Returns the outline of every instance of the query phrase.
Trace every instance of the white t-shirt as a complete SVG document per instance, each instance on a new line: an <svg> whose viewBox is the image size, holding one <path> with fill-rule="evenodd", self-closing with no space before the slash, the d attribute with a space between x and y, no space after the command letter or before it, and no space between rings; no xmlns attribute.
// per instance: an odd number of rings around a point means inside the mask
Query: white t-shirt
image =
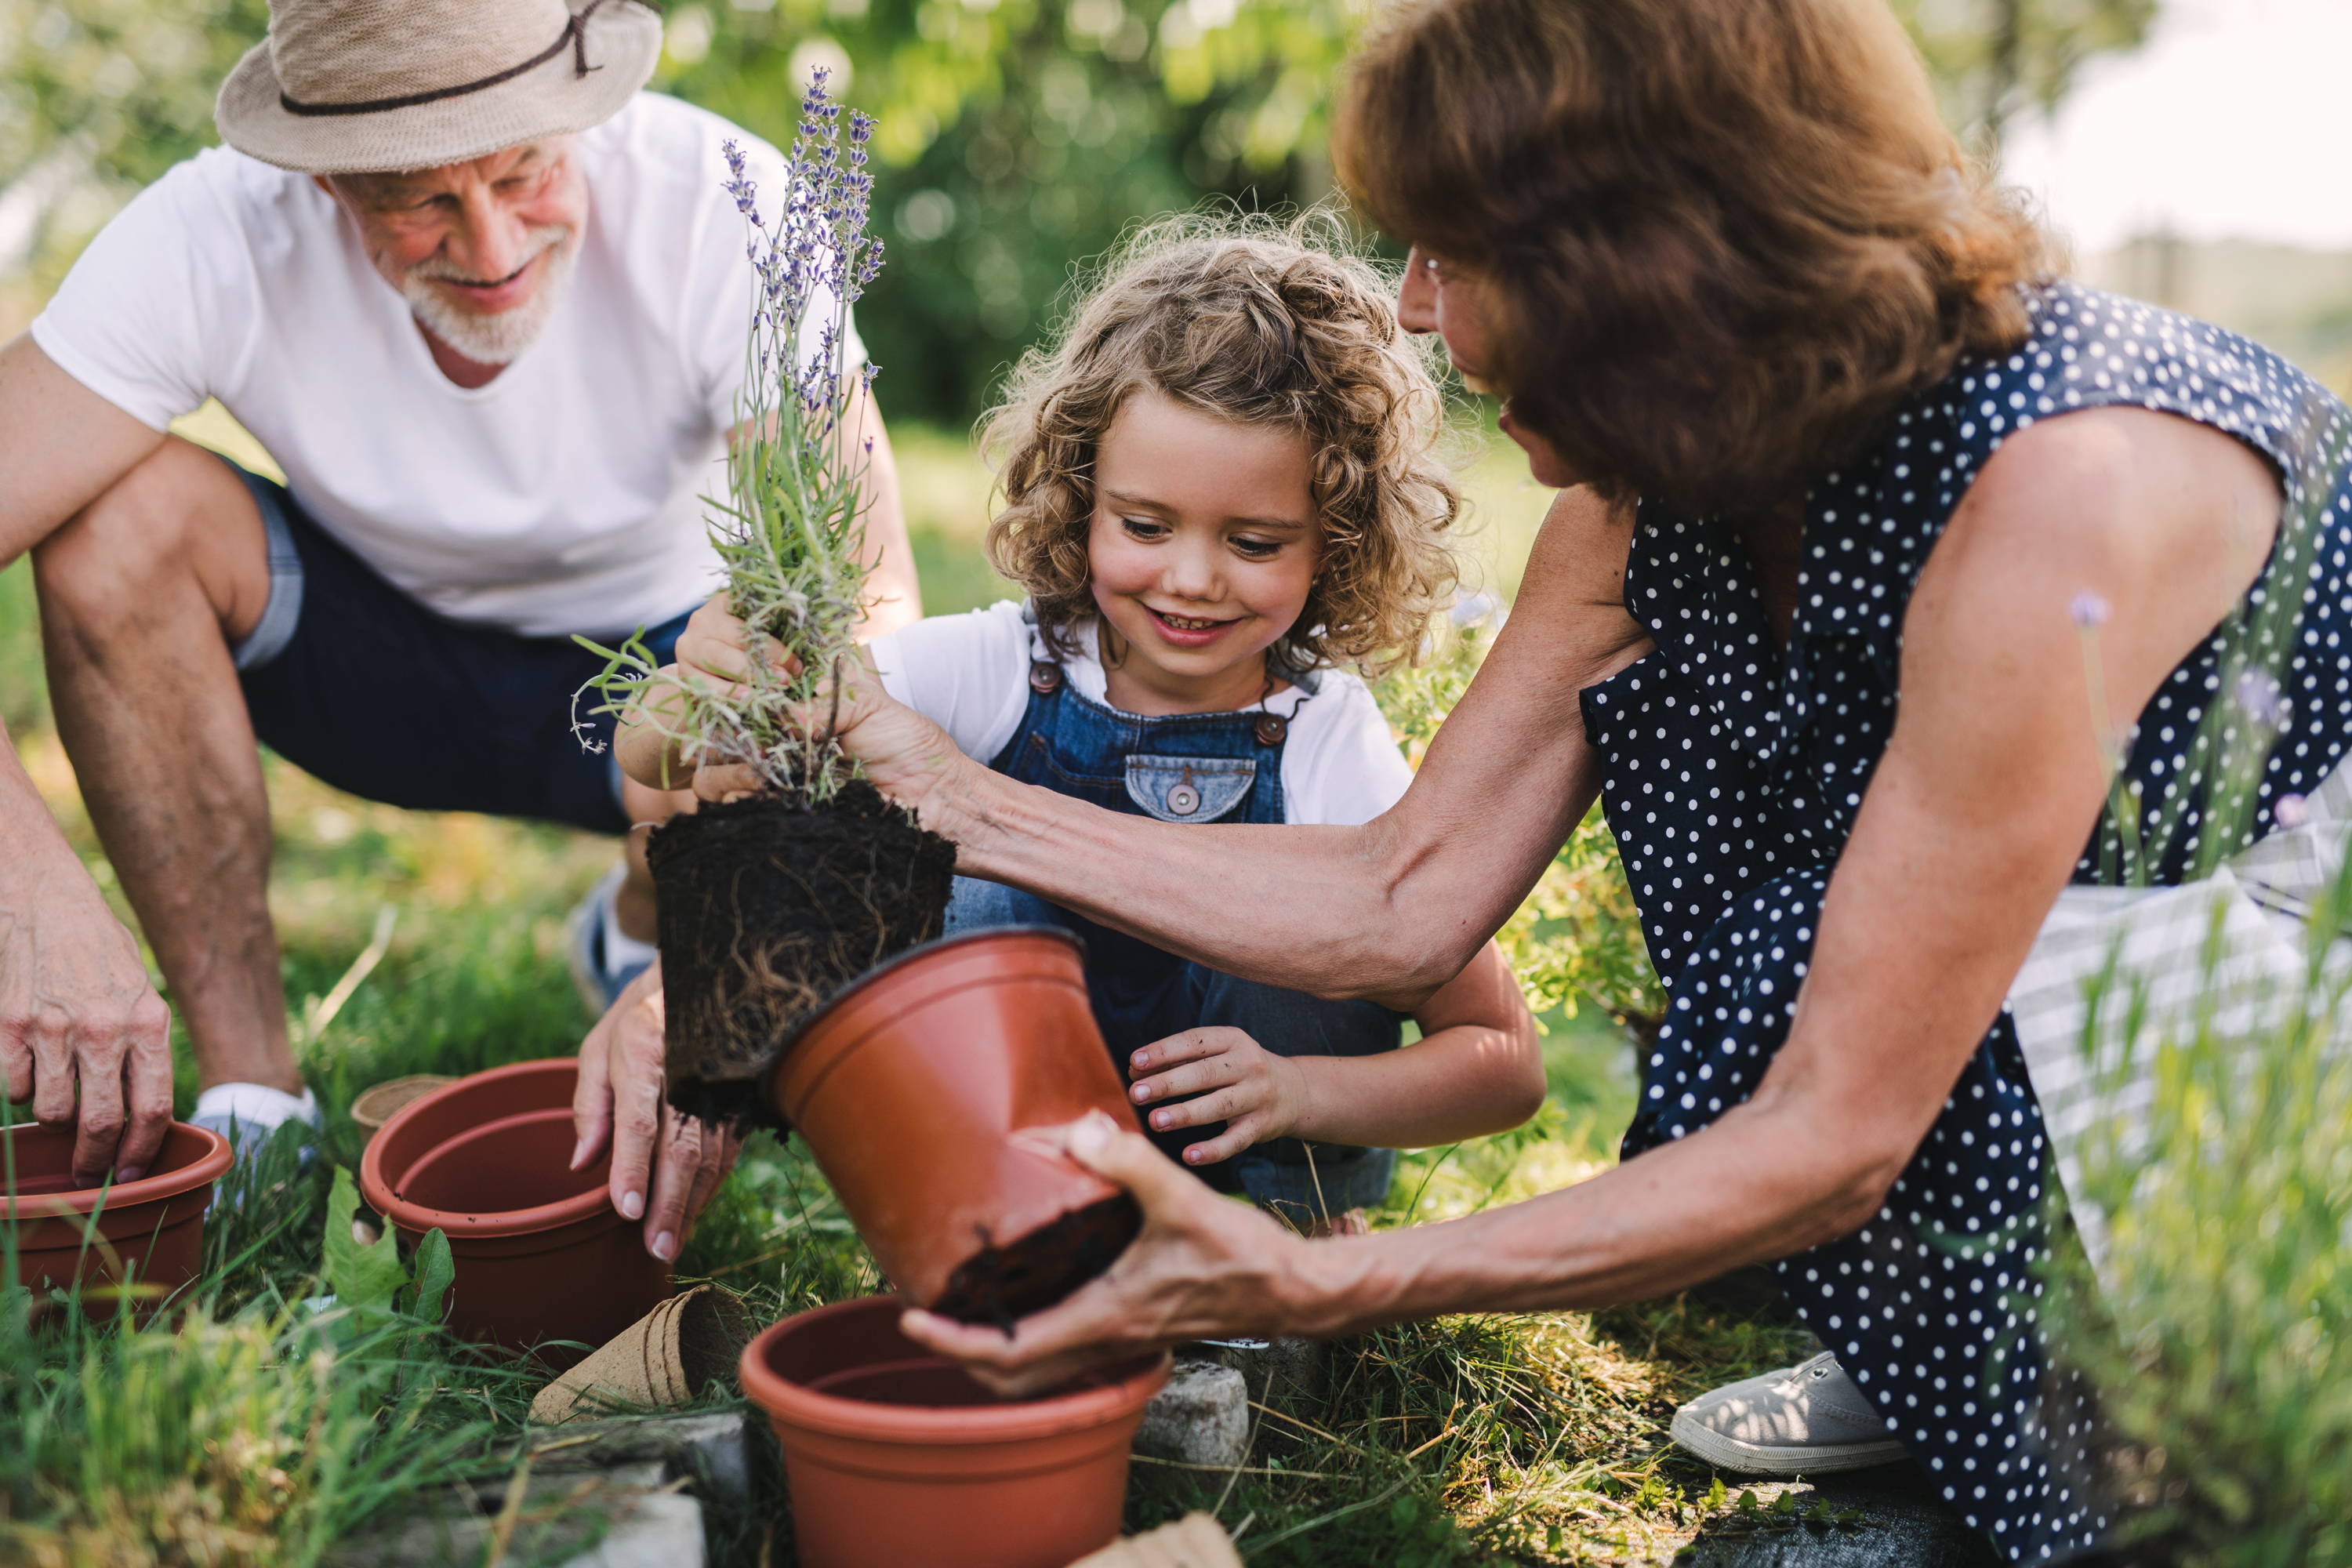
<svg viewBox="0 0 2352 1568"><path fill-rule="evenodd" d="M538 636L620 634L688 610L716 586L719 566L706 539L699 497L721 489L724 445L744 371L752 286L744 221L722 189L724 140L743 144L767 218L783 199L782 161L775 150L713 115L667 97L641 92L616 117L577 138L590 208L574 264L539 340L483 388L460 389L437 369L404 299L370 266L350 217L310 179L217 147L177 166L132 201L92 242L31 331L43 351L68 374L155 429L215 396L275 458L303 510L392 583L446 616Z"/></svg>
<svg viewBox="0 0 2352 1568"><path fill-rule="evenodd" d="M990 763L1014 737L1032 695L1027 677L1034 658L1046 657L1019 602L1003 601L984 610L930 618L874 640L869 647L886 692L942 726L964 754ZM1359 678L1343 670L1317 671L1312 693L1297 685L1268 699L1265 707L1290 721L1282 755L1281 783L1287 823L1354 826L1381 815L1403 795L1412 775L1369 689ZM1107 707L1105 677L1089 634L1074 639L1085 652L1059 659L1075 691Z"/></svg>

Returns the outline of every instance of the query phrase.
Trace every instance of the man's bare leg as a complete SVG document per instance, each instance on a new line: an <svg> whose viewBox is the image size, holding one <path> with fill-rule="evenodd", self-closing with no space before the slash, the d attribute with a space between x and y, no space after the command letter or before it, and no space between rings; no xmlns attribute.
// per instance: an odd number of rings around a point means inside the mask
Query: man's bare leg
<svg viewBox="0 0 2352 1568"><path fill-rule="evenodd" d="M303 1086L289 1042L278 945L266 899L272 836L257 744L230 652L260 621L270 586L265 529L251 494L220 458L174 438L142 462L34 552L47 669L58 728L95 826L164 973L172 1007L187 1023L202 1085L252 1081L299 1095Z"/></svg>

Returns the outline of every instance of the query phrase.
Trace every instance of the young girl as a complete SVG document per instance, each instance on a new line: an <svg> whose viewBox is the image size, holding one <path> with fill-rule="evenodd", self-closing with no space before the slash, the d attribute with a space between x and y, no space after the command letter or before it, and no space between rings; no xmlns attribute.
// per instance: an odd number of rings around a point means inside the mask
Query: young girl
<svg viewBox="0 0 2352 1568"><path fill-rule="evenodd" d="M1190 221L1144 233L1048 346L1024 359L982 435L1007 498L988 538L997 569L1027 591L1026 602L922 622L869 646L884 691L940 724L966 753L1013 777L1107 807L1174 822L1360 824L1388 809L1411 778L1364 682L1343 667L1391 665L1417 648L1454 572L1442 538L1457 501L1432 451L1441 399L1374 269L1266 226L1206 228ZM1005 885L957 878L948 929L1013 923L1055 924L1081 934L1097 1020L1156 1142L1222 1190L1243 1193L1307 1229L1345 1228L1388 1191L1397 1145L1424 1146L1506 1129L1533 1114L1545 1088L1531 1018L1493 945L1415 1014L1423 1039L1402 1051L1399 1016L1369 1001L1325 1001L1209 970ZM634 731L623 764L645 777L667 762L650 731Z"/></svg>

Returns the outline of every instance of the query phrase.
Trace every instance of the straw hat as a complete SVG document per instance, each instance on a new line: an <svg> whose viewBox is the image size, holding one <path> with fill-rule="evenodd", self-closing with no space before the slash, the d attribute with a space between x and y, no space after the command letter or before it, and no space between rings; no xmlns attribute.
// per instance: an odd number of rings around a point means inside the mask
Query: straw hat
<svg viewBox="0 0 2352 1568"><path fill-rule="evenodd" d="M575 10L566 0L271 0L268 37L247 54L223 85L215 110L224 141L255 158L290 170L312 174L390 172L454 163L541 138L588 129L615 114L649 78L662 44L659 17L634 0L587 0Z"/></svg>

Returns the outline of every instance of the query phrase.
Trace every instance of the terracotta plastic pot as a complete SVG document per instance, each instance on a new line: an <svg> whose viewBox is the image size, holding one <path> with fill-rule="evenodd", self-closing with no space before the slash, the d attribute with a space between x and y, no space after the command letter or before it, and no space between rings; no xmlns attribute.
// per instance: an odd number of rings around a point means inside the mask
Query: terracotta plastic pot
<svg viewBox="0 0 2352 1568"><path fill-rule="evenodd" d="M448 1237L456 1269L448 1318L455 1332L522 1350L553 1339L579 1341L593 1348L628 1327L669 1294L669 1270L644 1249L637 1224L623 1219L608 1199L609 1157L576 1173L567 1168L575 1142L570 1110L577 1077L575 1058L509 1065L464 1078L413 1100L394 1113L367 1146L360 1169L362 1195L413 1244L436 1226ZM573 1351L546 1355L551 1361L577 1359Z"/></svg>
<svg viewBox="0 0 2352 1568"><path fill-rule="evenodd" d="M76 1186L71 1174L72 1131L26 1125L0 1130L0 1161L13 1161L14 1185L7 1194L5 1217L15 1235L17 1280L39 1293L79 1284L86 1311L92 1317L110 1317L125 1299L142 1315L196 1276L201 1266L203 1217L218 1177L230 1167L232 1153L226 1140L204 1128L173 1121L145 1176L105 1189ZM0 1176L13 1167L0 1163Z"/></svg>
<svg viewBox="0 0 2352 1568"><path fill-rule="evenodd" d="M954 1365L913 1344L897 1331L900 1300L877 1297L840 1303L789 1318L763 1332L744 1351L740 1373L744 1392L766 1412L783 1452L799 1562L814 1568L1062 1568L1118 1537L1132 1441L1147 1402L1167 1379L1168 1357L1154 1355L1045 1397L1000 1401Z"/></svg>
<svg viewBox="0 0 2352 1568"><path fill-rule="evenodd" d="M1077 939L1057 929L1010 926L963 933L918 947L873 971L816 1016L787 1049L767 1080L768 1100L803 1136L876 1259L901 1294L936 1311L971 1321L1006 1322L1051 1304L1106 1268L1134 1236L1140 1219L1131 1197L1072 1161L1015 1136L1023 1130L1070 1121L1095 1109L1132 1123L1134 1114L1092 1017Z"/></svg>

